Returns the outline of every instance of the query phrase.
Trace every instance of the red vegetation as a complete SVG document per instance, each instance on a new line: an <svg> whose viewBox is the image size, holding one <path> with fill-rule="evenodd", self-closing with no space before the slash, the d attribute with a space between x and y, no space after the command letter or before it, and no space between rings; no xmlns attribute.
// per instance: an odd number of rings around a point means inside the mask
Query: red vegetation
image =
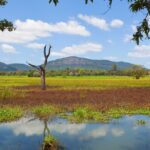
<svg viewBox="0 0 150 150"><path fill-rule="evenodd" d="M45 104L49 104L61 106L67 108L72 108L76 106L80 106L87 105L92 106L98 109L104 110L113 107L137 107L135 108L142 107L150 107L150 88L129 88L105 90L59 90L55 88L49 88L45 91L43 91L36 87L25 87L22 89L29 89L25 98L21 98L2 100L0 101L0 105L13 105L28 106L32 106Z"/></svg>

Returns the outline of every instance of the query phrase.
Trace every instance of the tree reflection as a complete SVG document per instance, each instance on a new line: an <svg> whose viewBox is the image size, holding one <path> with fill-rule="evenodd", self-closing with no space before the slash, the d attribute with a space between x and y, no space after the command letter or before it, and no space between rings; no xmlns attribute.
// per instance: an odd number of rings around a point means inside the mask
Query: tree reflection
<svg viewBox="0 0 150 150"><path fill-rule="evenodd" d="M53 137L48 126L48 120L50 119L46 118L42 120L44 124L43 137L42 146L42 150L65 150L64 147L63 147L59 145L57 140Z"/></svg>

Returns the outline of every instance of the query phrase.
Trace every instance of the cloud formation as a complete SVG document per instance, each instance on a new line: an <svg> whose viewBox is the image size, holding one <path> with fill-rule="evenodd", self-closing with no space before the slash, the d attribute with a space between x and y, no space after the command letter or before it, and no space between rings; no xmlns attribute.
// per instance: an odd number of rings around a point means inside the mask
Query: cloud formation
<svg viewBox="0 0 150 150"><path fill-rule="evenodd" d="M55 56L61 57L72 56L76 56L85 54L89 52L101 52L103 47L101 44L93 43L92 43L88 42L90 43L85 43L78 45L76 45L68 46L64 48L58 52L52 52L52 55Z"/></svg>
<svg viewBox="0 0 150 150"><path fill-rule="evenodd" d="M78 17L79 18L84 21L94 26L99 28L100 29L105 31L109 30L109 26L107 22L106 21L106 20L92 16L90 16L79 14Z"/></svg>
<svg viewBox="0 0 150 150"><path fill-rule="evenodd" d="M123 26L124 24L125 23L121 20L119 19L116 19L112 20L112 21L110 25L110 26L114 28L119 28Z"/></svg>
<svg viewBox="0 0 150 150"><path fill-rule="evenodd" d="M16 26L16 30L11 32L7 31L7 30L3 32L1 30L0 35L0 42L11 43L26 43L31 42L40 38L45 38L50 36L54 33L67 34L83 36L89 36L90 34L90 32L86 30L86 28L78 23L77 21L59 22L54 24L49 23L41 21L42 20L35 20L27 19L26 21L16 20L14 23L15 28Z"/></svg>
<svg viewBox="0 0 150 150"><path fill-rule="evenodd" d="M44 44L38 43L30 43L25 46L28 48L36 49L40 49L44 48Z"/></svg>
<svg viewBox="0 0 150 150"><path fill-rule="evenodd" d="M79 14L78 17L79 18L87 23L92 25L102 30L106 31L110 30L111 26L113 28L119 28L123 26L124 24L124 22L123 21L119 19L115 19L110 22L112 23L109 23L104 19L93 16L91 16Z"/></svg>
<svg viewBox="0 0 150 150"><path fill-rule="evenodd" d="M1 46L0 44L0 49L1 49L3 53L17 53L16 49L12 46L8 44L2 44Z"/></svg>
<svg viewBox="0 0 150 150"><path fill-rule="evenodd" d="M140 46L135 46L134 50L133 51L128 53L129 58L130 57L141 58L146 58L150 57L150 45L138 45Z"/></svg>

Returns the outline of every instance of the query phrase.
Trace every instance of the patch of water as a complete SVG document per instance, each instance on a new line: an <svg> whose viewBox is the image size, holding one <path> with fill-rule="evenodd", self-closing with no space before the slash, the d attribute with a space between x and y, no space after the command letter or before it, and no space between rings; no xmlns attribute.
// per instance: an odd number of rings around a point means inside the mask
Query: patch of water
<svg viewBox="0 0 150 150"><path fill-rule="evenodd" d="M23 118L16 122L6 123L0 124L0 150L40 150L42 147L42 145L45 128L46 126L49 130L51 135L55 137L58 141L60 145L64 146L68 150L100 150L98 149L107 150L150 150L150 118L147 116L142 116L138 115L136 116L125 116L122 118L116 120L112 120L111 122L106 124L102 123L80 123L82 124L71 123L63 119L57 118L50 120L42 120L31 118ZM138 125L136 121L141 119L146 121L146 125Z"/></svg>

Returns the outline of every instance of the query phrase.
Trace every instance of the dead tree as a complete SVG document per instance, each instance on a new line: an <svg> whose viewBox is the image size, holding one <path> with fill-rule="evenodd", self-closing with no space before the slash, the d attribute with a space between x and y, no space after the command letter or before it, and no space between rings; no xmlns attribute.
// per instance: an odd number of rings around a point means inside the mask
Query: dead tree
<svg viewBox="0 0 150 150"><path fill-rule="evenodd" d="M45 79L46 71L46 67L48 60L48 58L50 54L51 48L52 48L51 45L49 46L48 53L46 53L46 44L44 47L44 56L45 60L43 65L37 66L29 63L27 64L36 69L37 69L41 77L41 86L42 90L45 90L46 88L46 83Z"/></svg>

